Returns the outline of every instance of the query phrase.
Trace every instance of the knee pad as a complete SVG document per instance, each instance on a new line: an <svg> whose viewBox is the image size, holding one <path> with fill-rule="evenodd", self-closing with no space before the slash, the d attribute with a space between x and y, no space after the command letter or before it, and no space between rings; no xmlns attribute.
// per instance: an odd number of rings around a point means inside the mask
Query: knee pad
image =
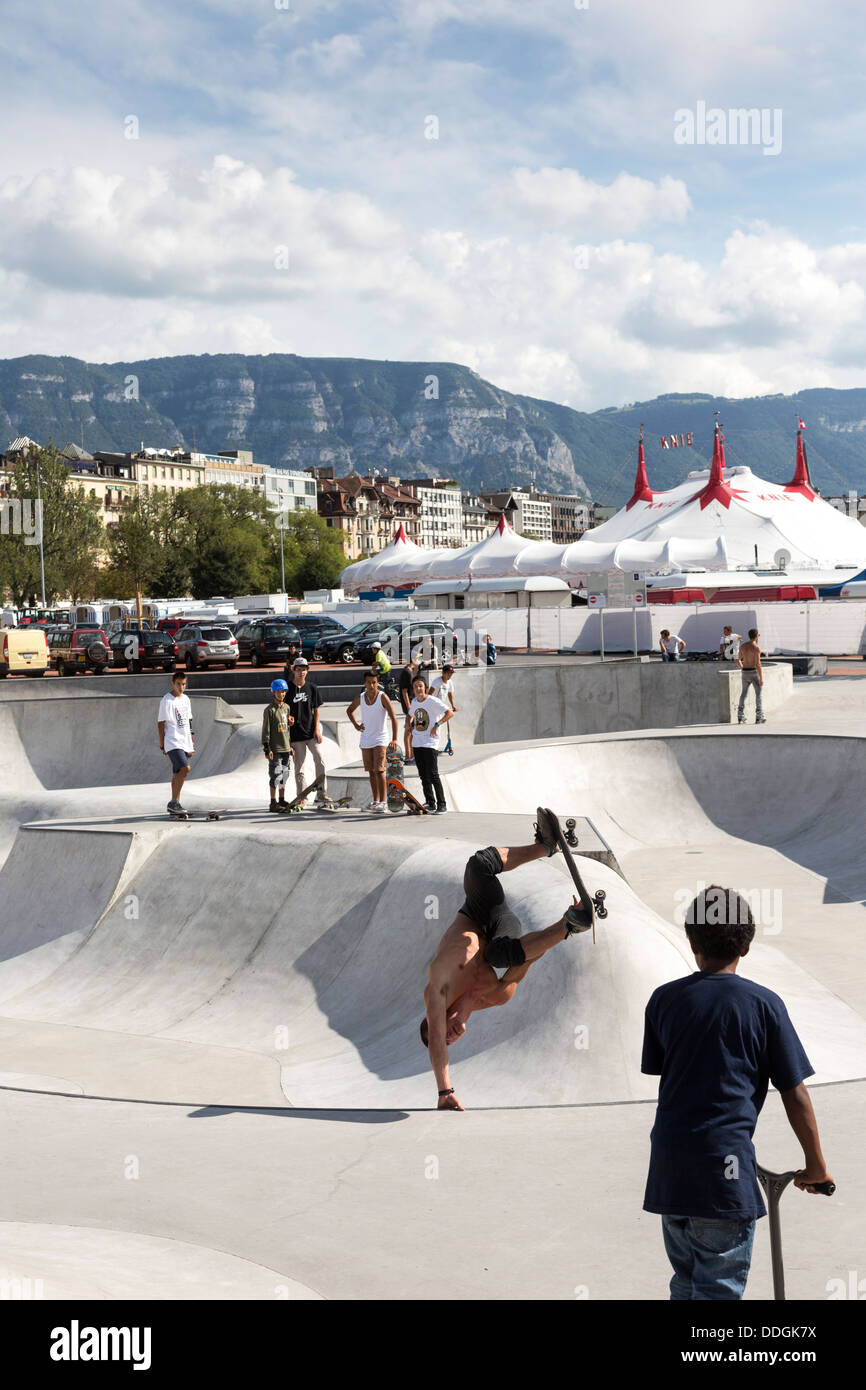
<svg viewBox="0 0 866 1390"><path fill-rule="evenodd" d="M514 938L497 936L487 944L484 954L485 961L495 968L504 968L525 963L525 952L520 941Z"/></svg>

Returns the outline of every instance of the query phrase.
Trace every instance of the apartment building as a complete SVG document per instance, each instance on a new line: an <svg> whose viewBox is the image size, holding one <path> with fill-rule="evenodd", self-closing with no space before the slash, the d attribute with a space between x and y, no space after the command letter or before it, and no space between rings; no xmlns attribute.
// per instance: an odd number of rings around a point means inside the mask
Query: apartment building
<svg viewBox="0 0 866 1390"><path fill-rule="evenodd" d="M453 480L433 478L409 479L400 479L400 486L416 498L420 506L417 543L426 548L436 549L447 548L458 548L465 544L461 487Z"/></svg>

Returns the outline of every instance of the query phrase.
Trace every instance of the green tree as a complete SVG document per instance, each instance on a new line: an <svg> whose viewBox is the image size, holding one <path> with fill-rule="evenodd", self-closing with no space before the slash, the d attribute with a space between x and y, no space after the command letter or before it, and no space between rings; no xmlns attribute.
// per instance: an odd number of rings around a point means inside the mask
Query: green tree
<svg viewBox="0 0 866 1390"><path fill-rule="evenodd" d="M171 507L170 527L172 544L182 555L189 577L189 590L196 598L206 598L218 593L230 595L269 591L276 586L279 569L271 522L272 515L263 498L248 489L232 485L205 485L177 492Z"/></svg>
<svg viewBox="0 0 866 1390"><path fill-rule="evenodd" d="M106 539L98 499L87 496L81 485L71 480L66 465L59 460L50 440L47 446L32 449L9 465L0 539L0 586L8 591L14 604L20 607L41 596L40 549L39 543L40 523L44 561L46 601L51 604L63 597L75 601L92 595L96 583L98 554Z"/></svg>
<svg viewBox="0 0 866 1390"><path fill-rule="evenodd" d="M164 536L167 528L169 507L165 496L155 493L148 496L137 495L125 508L118 523L110 529L108 538L109 567L102 577L116 593L134 592L140 620L142 595L146 592L156 592L156 580L164 563Z"/></svg>
<svg viewBox="0 0 866 1390"><path fill-rule="evenodd" d="M316 512L300 509L284 516L284 549L287 592L300 596L305 590L336 587L339 574L347 563L342 544L338 536ZM277 518L276 525L277 551L279 551L279 527Z"/></svg>

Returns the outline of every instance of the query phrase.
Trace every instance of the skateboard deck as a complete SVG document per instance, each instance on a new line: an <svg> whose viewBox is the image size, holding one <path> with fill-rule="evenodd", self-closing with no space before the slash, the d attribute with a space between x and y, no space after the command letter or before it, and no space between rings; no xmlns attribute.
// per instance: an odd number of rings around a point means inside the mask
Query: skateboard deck
<svg viewBox="0 0 866 1390"><path fill-rule="evenodd" d="M171 819L180 821L197 820L217 821L226 811L226 807L214 810L200 811L196 810L168 811L167 813Z"/></svg>
<svg viewBox="0 0 866 1390"><path fill-rule="evenodd" d="M552 823L558 844L576 889L585 919L592 927L593 942L596 943L596 918L606 918L608 909L604 906L605 890L599 889L592 897L588 892L571 851L572 847L577 847L577 838L575 834L576 819L570 817L566 822L567 836L555 814L548 808L544 808Z"/></svg>
<svg viewBox="0 0 866 1390"><path fill-rule="evenodd" d="M344 797L336 801L329 797L325 791L322 800L317 802L312 809L320 811L335 812L341 807L351 805L352 803L351 797ZM315 781L310 784L297 796L291 801L285 803L288 814L300 813L300 802L304 800L314 792L319 793L319 783Z"/></svg>
<svg viewBox="0 0 866 1390"><path fill-rule="evenodd" d="M411 814L419 814L424 815L429 814L427 809L403 784L398 778L389 777L387 783L387 797L389 810L398 811L404 808Z"/></svg>

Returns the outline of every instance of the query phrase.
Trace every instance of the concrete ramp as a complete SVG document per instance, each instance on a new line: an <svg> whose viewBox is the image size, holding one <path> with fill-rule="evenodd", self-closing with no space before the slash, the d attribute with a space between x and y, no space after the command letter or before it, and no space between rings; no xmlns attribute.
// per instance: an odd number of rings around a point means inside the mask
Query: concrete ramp
<svg viewBox="0 0 866 1390"><path fill-rule="evenodd" d="M425 844L383 825L380 836L260 826L254 831L223 822L120 832L86 829L24 828L0 877L2 901L14 894L19 913L0 963L0 1017L3 1029L50 1023L58 1039L71 1028L109 1037L89 1058L88 1084L106 1094L127 1094L130 1048L145 1048L149 1067L147 1095L160 1096L159 1066L165 1067L165 1094L176 1100L187 1054L206 1048L210 1065L222 1050L226 1076L208 1092L211 1104L259 1104L262 1092L248 1089L237 1056L252 1053L280 1069L284 1103L307 1108L428 1107L434 1082L418 1034L427 964L460 902L463 865L475 846L450 837ZM691 968L684 936L643 904L618 874L593 860L581 862L590 891L605 887L609 911L595 947L587 936L571 937L535 965L508 1006L477 1014L452 1054L454 1082L470 1107L575 1104L652 1098L656 1082L638 1072L644 1008L651 989ZM754 956L756 978L784 991L824 1080L866 1074L866 1023L783 956L766 950ZM510 902L528 932L557 921L572 892L563 861L553 858L514 871L505 880ZM50 917L28 889L49 866L49 884L80 905L70 914ZM39 1035L39 1070L80 1084L69 1052L52 1053L44 1028Z"/></svg>

